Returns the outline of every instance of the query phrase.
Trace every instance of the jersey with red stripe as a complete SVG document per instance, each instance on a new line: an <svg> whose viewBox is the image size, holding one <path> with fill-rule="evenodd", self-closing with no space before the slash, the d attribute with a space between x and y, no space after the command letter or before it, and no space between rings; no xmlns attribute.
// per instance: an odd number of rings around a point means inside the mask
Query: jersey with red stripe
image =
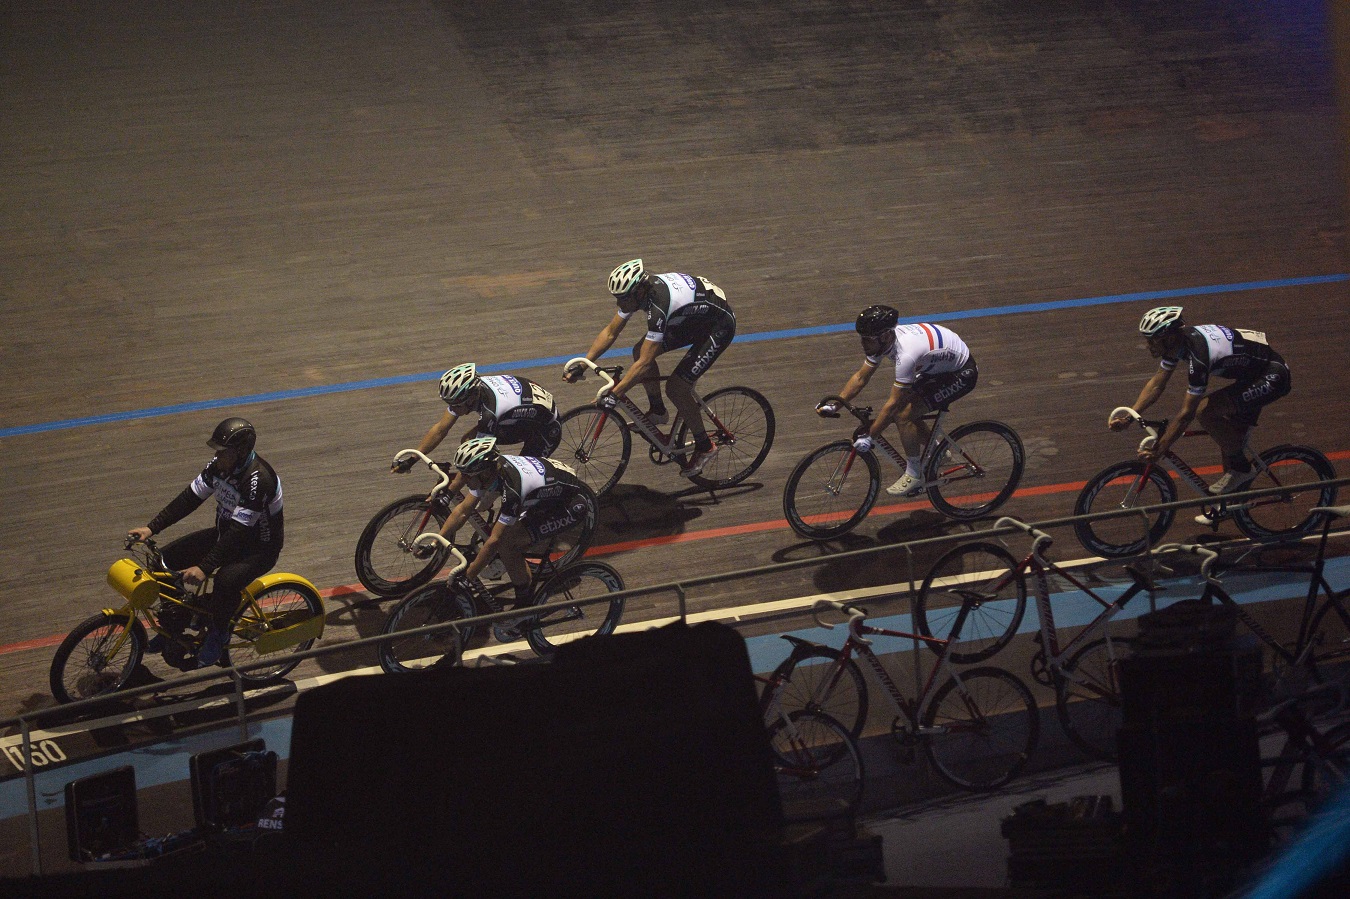
<svg viewBox="0 0 1350 899"><path fill-rule="evenodd" d="M925 323L895 325L895 338L888 349L874 356L869 354L866 358L868 364L875 367L885 358L893 359L896 367L895 384L912 385L922 377L959 370L969 360L970 354L967 346L955 332L943 326Z"/></svg>

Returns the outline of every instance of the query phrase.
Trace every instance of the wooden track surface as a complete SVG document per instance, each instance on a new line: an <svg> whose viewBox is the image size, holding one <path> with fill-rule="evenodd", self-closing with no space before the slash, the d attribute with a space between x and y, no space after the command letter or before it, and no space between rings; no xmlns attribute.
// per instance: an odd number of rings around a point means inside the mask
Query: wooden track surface
<svg viewBox="0 0 1350 899"><path fill-rule="evenodd" d="M157 6L122 15L95 5L11 7L0 35L0 501L0 716L47 705L51 641L110 600L103 578L126 530L147 521L210 457L203 441L224 415L249 417L285 486L288 536L281 564L328 589L356 583L351 557L359 530L380 505L423 484L386 473L393 452L415 443L440 413L434 375L457 362L517 363L571 408L592 393L529 361L583 352L613 309L603 283L614 264L641 254L652 268L705 274L727 290L741 334L702 385L751 384L769 396L779 418L775 449L748 487L712 500L638 454L606 515L601 544L779 522L756 530L607 556L633 586L949 531L932 510L869 518L844 545L804 545L780 522L782 482L802 454L846 430L811 413L818 397L838 390L861 359L849 332L753 342L747 336L850 322L862 305L886 301L910 316L1341 274L1347 270L1335 112L1318 23L1263 14L1262 5L1201 0L1182 10L1151 4L1065 0L1028 13L1020 0L934 4L691 2L476 4L296 0L270 4ZM1133 329L1149 298L954 321L980 362L981 384L955 418L1001 418L1019 430L1030 452L1023 486L1062 488L1013 500L1004 510L1030 520L1068 514L1078 483L1134 446L1103 426L1109 409L1132 401L1154 367ZM1264 329L1292 366L1295 391L1264 416L1258 442L1306 441L1332 454L1350 450L1345 373L1347 288L1342 282L1185 295L1188 319ZM886 581L893 567L828 565L801 575L694 592L696 609ZM329 642L379 632L385 610L348 592L330 598ZM189 411L57 429L54 423L181 404ZM321 388L416 375L413 381L331 393ZM630 618L670 613L671 600L634 603ZM1218 462L1207 446L1195 464Z"/></svg>

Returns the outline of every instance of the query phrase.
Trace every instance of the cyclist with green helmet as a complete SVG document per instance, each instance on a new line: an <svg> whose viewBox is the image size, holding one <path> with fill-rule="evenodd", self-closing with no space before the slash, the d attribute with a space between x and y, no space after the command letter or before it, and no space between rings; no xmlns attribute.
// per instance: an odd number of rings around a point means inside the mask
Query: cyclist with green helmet
<svg viewBox="0 0 1350 899"><path fill-rule="evenodd" d="M479 376L475 363L465 363L446 370L440 381L440 396L447 406L444 414L426 433L418 447L423 454L429 454L443 441L459 418L477 412L478 420L461 440L481 436L494 436L503 444L522 444L521 453L528 456L550 456L561 441L561 429L556 402L550 392L529 379L506 375ZM415 456L391 464L391 472L406 473L416 462Z"/></svg>
<svg viewBox="0 0 1350 899"><path fill-rule="evenodd" d="M1141 414L1161 397L1173 372L1184 359L1188 369L1188 388L1182 407L1155 444L1139 451L1145 461L1160 459L1196 418L1220 447L1225 473L1209 487L1214 495L1241 491L1255 476L1250 462L1242 452L1247 431L1257 423L1262 408L1286 395L1291 387L1290 371L1282 357L1269 346L1265 333L1211 324L1188 327L1182 317L1182 306L1164 306L1150 309L1138 325L1151 354L1160 360L1160 367L1145 385L1132 408ZM1211 375L1234 380L1231 384L1206 394ZM1131 420L1124 413L1110 418L1107 425L1115 431L1126 427ZM1211 523L1203 514L1196 521Z"/></svg>
<svg viewBox="0 0 1350 899"><path fill-rule="evenodd" d="M670 350L690 347L667 381L667 393L683 420L689 425L695 440L694 455L682 462L682 475L695 478L716 456L718 449L708 437L694 393L694 385L735 338L736 319L723 291L707 279L680 273L650 274L644 268L642 259L631 259L612 270L607 285L619 308L609 324L598 334L585 356L594 363L612 346L633 314L644 309L647 319L646 338L633 347L633 364L600 404L610 408L636 384L641 384L648 395L651 419L658 425L669 420L660 392L658 356ZM564 380L575 381L581 374L579 367L564 373Z"/></svg>
<svg viewBox="0 0 1350 899"><path fill-rule="evenodd" d="M474 437L461 443L454 456L456 474L447 488L451 495L467 494L453 509L439 533L449 540L477 506L490 506L496 497L501 496L501 506L491 533L461 576L469 580L476 579L493 559L500 556L514 588L517 607L529 602L530 574L524 551L533 542L573 524L594 507L595 500L590 490L569 467L548 458L500 454L495 437Z"/></svg>
<svg viewBox="0 0 1350 899"><path fill-rule="evenodd" d="M855 435L854 445L858 452L871 452L874 438L893 421L897 426L907 461L905 473L886 490L892 496L915 496L922 490L924 481L920 465L922 454L932 432L922 417L969 394L977 384L978 370L968 347L954 331L943 326L925 323L900 324L898 310L885 305L873 305L863 309L854 323L866 358L838 395L849 402L865 388L885 357L894 361L895 375L890 394L867 432ZM825 400L816 407L821 416L838 415L837 404Z"/></svg>

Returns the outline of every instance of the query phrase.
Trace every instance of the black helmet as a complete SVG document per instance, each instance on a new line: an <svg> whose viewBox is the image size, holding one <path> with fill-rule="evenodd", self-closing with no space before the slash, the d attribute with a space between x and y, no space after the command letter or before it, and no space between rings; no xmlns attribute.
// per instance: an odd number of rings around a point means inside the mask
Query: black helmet
<svg viewBox="0 0 1350 899"><path fill-rule="evenodd" d="M252 451L256 441L256 432L254 428L247 420L237 417L232 417L219 422L208 442L208 446L215 450L234 449L245 455Z"/></svg>
<svg viewBox="0 0 1350 899"><path fill-rule="evenodd" d="M873 305L864 309L858 316L855 326L857 332L861 335L867 337L879 337L894 328L898 321L899 314L897 310L891 307L882 305Z"/></svg>

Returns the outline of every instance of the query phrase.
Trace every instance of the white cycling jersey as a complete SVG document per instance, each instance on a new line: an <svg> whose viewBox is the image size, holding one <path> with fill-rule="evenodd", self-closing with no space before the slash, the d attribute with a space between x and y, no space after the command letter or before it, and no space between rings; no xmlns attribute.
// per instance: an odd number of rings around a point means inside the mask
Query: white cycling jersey
<svg viewBox="0 0 1350 899"><path fill-rule="evenodd" d="M955 332L941 325L919 323L895 325L895 339L889 349L877 355L866 355L867 365L877 367L883 358L891 358L895 363L895 384L907 386L912 385L923 377L959 370L969 360L970 354L968 347Z"/></svg>

